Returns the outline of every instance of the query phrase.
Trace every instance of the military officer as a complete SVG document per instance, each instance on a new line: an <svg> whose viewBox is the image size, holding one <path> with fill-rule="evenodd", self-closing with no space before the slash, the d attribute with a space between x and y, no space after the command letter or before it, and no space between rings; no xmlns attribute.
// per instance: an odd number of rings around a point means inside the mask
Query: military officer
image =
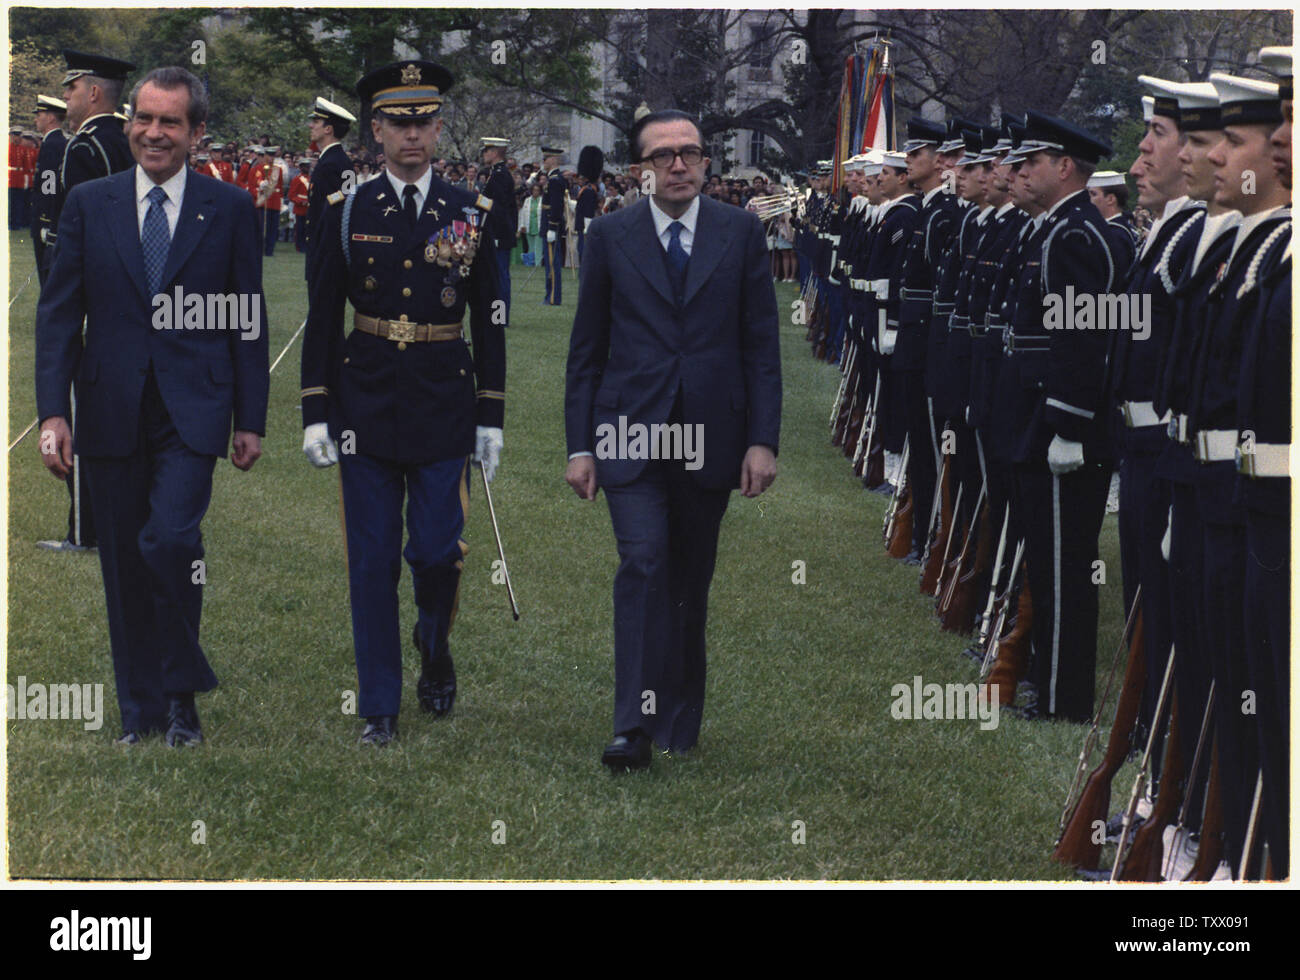
<svg viewBox="0 0 1300 980"><path fill-rule="evenodd" d="M50 268L57 239L57 225L67 193L78 184L127 169L135 164L121 122L114 114L128 75L136 66L121 60L65 49L66 72L62 83L68 123L76 131L66 144L52 200L42 202L41 208L49 217L42 229L44 235L46 272ZM67 536L62 541L46 540L36 543L46 550L79 551L95 547L97 541L91 508L85 504L89 498L79 459L74 455L72 471L67 478L70 502ZM49 188L45 181L40 180L36 190L44 196Z"/></svg>
<svg viewBox="0 0 1300 980"><path fill-rule="evenodd" d="M35 116L36 127L43 136L36 163L31 231L39 280L43 287L48 271L44 254L46 249L45 232L55 232L52 216L55 195L42 193L43 184L57 191L59 175L68 138L62 127L67 113L67 105L63 100L45 95L38 95Z"/></svg>
<svg viewBox="0 0 1300 980"><path fill-rule="evenodd" d="M513 177L506 163L509 139L497 137L481 137L483 167L489 174L483 194L493 202L489 231L499 276L499 298L504 301L506 322L508 327L511 296L510 265L518 219L518 211L515 199Z"/></svg>
<svg viewBox="0 0 1300 980"><path fill-rule="evenodd" d="M597 146L586 146L580 151L577 169L580 189L575 202L575 229L579 266L584 252L587 226L598 214L598 197L596 189L603 167L603 153Z"/></svg>
<svg viewBox="0 0 1300 980"><path fill-rule="evenodd" d="M568 190L567 182L560 169L560 161L565 152L562 147L542 147L543 167L547 180L544 191L542 209L542 225L545 230L544 264L546 271L546 286L543 305L562 305L562 276L564 265L567 228Z"/></svg>
<svg viewBox="0 0 1300 980"><path fill-rule="evenodd" d="M316 97L308 123L310 136L318 151L318 157L311 175L306 222L306 242L307 258L305 273L310 281L317 237L314 232L321 222L330 197L342 189L347 175L351 174L351 162L343 148L341 141L356 120L355 116L345 108L322 97ZM346 187L349 192L355 180L354 174Z"/></svg>
<svg viewBox="0 0 1300 980"><path fill-rule="evenodd" d="M417 690L421 709L440 717L452 709L457 689L448 641L467 547L461 538L468 501L470 456L479 461L489 481L494 475L501 450L505 371L504 329L491 315L497 296L497 277L485 238L491 201L451 186L433 174L430 164L443 124L439 115L452 77L442 66L414 59L377 68L359 81L356 93L371 106L373 136L385 149L386 173L349 193L334 192L326 212L310 289L311 300L302 361L304 451L318 468L340 461L354 637L365 745L385 745L396 735L401 696L401 663L397 590L402 554L411 566L418 617L414 639L423 664ZM353 304L353 332L344 337L345 300ZM472 349L464 340L461 323L469 306ZM407 547L402 552L404 494L407 498Z"/></svg>
<svg viewBox="0 0 1300 980"><path fill-rule="evenodd" d="M1088 185L1090 199L1106 222L1105 231L1118 258L1117 267L1121 272L1127 272L1136 254L1137 232L1130 212L1124 209L1129 194L1124 174L1108 170L1095 172L1089 180Z"/></svg>
<svg viewBox="0 0 1300 980"><path fill-rule="evenodd" d="M1092 717L1094 698L1098 600L1094 565L1111 472L1109 417L1102 407L1103 372L1108 336L1093 325L1075 324L1069 295L1101 297L1115 288L1115 261L1103 229L1104 221L1089 199L1086 184L1101 157L1110 155L1110 146L1064 120L1029 111L1021 171L1034 199L1045 211L1040 275L1042 290L1037 326L1028 336L1016 335L1011 343L1023 383L1038 391L1016 458L1018 490L1023 507L1027 570L1034 599L1032 679L1037 689L1039 716L1085 722Z"/></svg>

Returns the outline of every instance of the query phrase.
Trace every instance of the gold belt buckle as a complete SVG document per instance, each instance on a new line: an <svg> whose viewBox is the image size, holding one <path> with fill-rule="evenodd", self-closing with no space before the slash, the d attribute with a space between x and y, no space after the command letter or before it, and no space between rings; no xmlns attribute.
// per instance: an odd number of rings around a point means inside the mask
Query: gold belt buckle
<svg viewBox="0 0 1300 980"><path fill-rule="evenodd" d="M397 342L414 342L416 338L416 324L412 322L402 321L389 321L388 332L388 339Z"/></svg>

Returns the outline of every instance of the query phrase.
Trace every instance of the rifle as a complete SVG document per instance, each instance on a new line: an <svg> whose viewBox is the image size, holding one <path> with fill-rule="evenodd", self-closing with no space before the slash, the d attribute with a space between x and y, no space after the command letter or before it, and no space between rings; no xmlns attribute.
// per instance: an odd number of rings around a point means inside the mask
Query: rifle
<svg viewBox="0 0 1300 980"><path fill-rule="evenodd" d="M950 526L952 518L951 469L949 457L945 454L936 487L935 499L932 504L931 519L931 534L927 534L927 543L922 562L922 572L919 582L919 589L923 595L933 595L937 587L938 576L942 567L940 550L937 545Z"/></svg>
<svg viewBox="0 0 1300 980"><path fill-rule="evenodd" d="M1138 716L1145 678L1145 661L1141 611L1139 606L1133 629L1126 672L1104 758L1089 776L1074 812L1052 854L1054 860L1080 868L1095 870L1100 856L1101 842L1095 838L1095 828L1105 826L1110 800L1112 780L1126 759Z"/></svg>
<svg viewBox="0 0 1300 980"><path fill-rule="evenodd" d="M986 484L982 484L980 491L963 534L961 549L952 562L946 562L941 574L942 589L937 597L936 614L942 618L946 613L951 602L954 587L964 565L976 528L976 519L985 500Z"/></svg>
<svg viewBox="0 0 1300 980"><path fill-rule="evenodd" d="M1141 598L1141 585L1139 584L1115 653L1105 687L1093 717L1090 729L1086 737L1077 762L1075 774L1067 795L1065 807L1058 825L1058 841L1073 812L1073 808L1077 801L1075 794L1080 788L1099 734L1099 729L1105 706L1109 698L1120 657L1128 646Z"/></svg>
<svg viewBox="0 0 1300 980"><path fill-rule="evenodd" d="M1019 680L1027 676L1030 660L1033 618L1032 594L1026 577L1021 584L1018 595L1014 622L1010 632L997 641L996 658L985 684L998 689L1001 705L1005 707L1013 705Z"/></svg>
<svg viewBox="0 0 1300 980"><path fill-rule="evenodd" d="M903 498L896 514L891 537L887 544L887 552L892 558L903 559L911 553L913 544L914 514L911 484L906 484L904 491Z"/></svg>
<svg viewBox="0 0 1300 980"><path fill-rule="evenodd" d="M942 590L944 570L946 570L957 524L960 518L960 510L964 488L959 482L957 495L952 509L951 518L944 529L945 537L945 545L932 598L938 598Z"/></svg>
<svg viewBox="0 0 1300 980"><path fill-rule="evenodd" d="M983 644L985 652L981 662L980 679L984 679L992 665L1001 640L1013 589L1024 553L1024 543L1022 539L1017 543L1010 569L1007 587L996 599L997 612L992 621Z"/></svg>
<svg viewBox="0 0 1300 980"><path fill-rule="evenodd" d="M1187 851L1190 835L1186 828L1187 815L1194 795L1193 791L1210 725L1215 697L1215 681L1212 679L1195 750L1186 785L1182 805L1175 825L1165 829L1162 838L1165 856L1161 866L1160 876L1161 880L1169 880L1175 869L1178 855Z"/></svg>
<svg viewBox="0 0 1300 980"><path fill-rule="evenodd" d="M1221 769L1219 763L1220 756L1216 739L1212 752L1209 778L1203 811L1201 832L1196 861L1186 881L1210 881L1223 859L1223 810Z"/></svg>
<svg viewBox="0 0 1300 980"><path fill-rule="evenodd" d="M986 605L981 615L978 636L978 647L986 650L985 661L987 656L989 632L997 597L997 587L1002 570L1009 524L1010 501L1007 502L1004 512L1004 519L1001 530ZM985 675L982 669L981 678Z"/></svg>
<svg viewBox="0 0 1300 980"><path fill-rule="evenodd" d="M829 423L832 431L832 445L839 446L844 439L851 401L846 404L846 394L855 375L857 352L857 344L846 338L847 351L843 361L842 377L835 400L832 407Z"/></svg>
<svg viewBox="0 0 1300 980"><path fill-rule="evenodd" d="M1177 650L1171 648L1153 718L1146 748L1133 785L1128 804L1125 810L1110 879L1112 883L1119 880L1120 871L1127 854L1125 845L1136 814L1137 806L1147 786L1154 748L1158 737L1165 706L1170 697L1170 685Z"/></svg>
<svg viewBox="0 0 1300 980"><path fill-rule="evenodd" d="M843 455L847 458L852 459L861 436L865 405L864 387L862 366L859 359L855 357L854 374L850 384L848 405L844 415L846 420L842 443ZM855 343L855 348L861 348Z"/></svg>
<svg viewBox="0 0 1300 980"><path fill-rule="evenodd" d="M966 573L957 575L950 593L948 605L942 616L942 629L967 635L972 630L974 619L974 605L978 581L987 571L989 564L989 553L992 547L989 502L986 498L978 519L977 543L973 561ZM959 572L963 565L958 563Z"/></svg>
<svg viewBox="0 0 1300 980"><path fill-rule="evenodd" d="M1237 882L1244 882L1249 880L1247 876L1258 828L1258 818L1262 795L1263 773L1261 768L1257 775L1252 805L1250 811Z"/></svg>
<svg viewBox="0 0 1300 980"><path fill-rule="evenodd" d="M878 407L882 377L878 367L875 375L874 390L867 403L859 432L859 438L854 455L854 475L861 475L867 459L871 451L878 417Z"/></svg>
<svg viewBox="0 0 1300 980"><path fill-rule="evenodd" d="M1174 695L1166 736L1165 751L1155 804L1151 813L1136 834L1118 875L1118 880L1133 881L1161 881L1164 829L1172 824L1180 804L1184 761L1182 753L1178 698Z"/></svg>
<svg viewBox="0 0 1300 980"><path fill-rule="evenodd" d="M903 495L906 489L906 469L909 453L909 440L906 436L902 454L900 474L883 519L882 526L883 541L887 551L892 547L894 527Z"/></svg>

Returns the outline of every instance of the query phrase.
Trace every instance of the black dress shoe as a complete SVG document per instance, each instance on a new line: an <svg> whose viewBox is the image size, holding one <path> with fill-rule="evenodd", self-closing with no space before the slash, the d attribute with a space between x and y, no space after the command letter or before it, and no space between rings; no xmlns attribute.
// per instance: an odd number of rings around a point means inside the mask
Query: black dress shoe
<svg viewBox="0 0 1300 980"><path fill-rule="evenodd" d="M601 760L602 764L614 770L639 769L649 767L651 760L651 743L649 737L638 730L616 736L605 748Z"/></svg>
<svg viewBox="0 0 1300 980"><path fill-rule="evenodd" d="M414 643L421 654L422 670L417 686L417 696L421 709L438 717L446 716L453 708L457 691L454 663L448 651L437 657L422 643L417 626L413 632Z"/></svg>
<svg viewBox="0 0 1300 980"><path fill-rule="evenodd" d="M165 737L166 745L173 747L189 746L201 744L203 737L194 699L193 693L168 698L167 727Z"/></svg>
<svg viewBox="0 0 1300 980"><path fill-rule="evenodd" d="M359 741L361 745L385 746L397 736L397 716L376 716L368 719Z"/></svg>

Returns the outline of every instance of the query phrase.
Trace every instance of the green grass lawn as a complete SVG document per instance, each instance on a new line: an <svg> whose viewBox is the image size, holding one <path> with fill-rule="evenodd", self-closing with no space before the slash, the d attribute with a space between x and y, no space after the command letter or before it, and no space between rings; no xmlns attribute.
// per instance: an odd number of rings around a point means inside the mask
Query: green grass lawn
<svg viewBox="0 0 1300 980"><path fill-rule="evenodd" d="M812 359L800 325L782 327L785 410L778 482L756 502L734 495L724 522L709 624L710 677L702 742L687 758L657 757L650 772L611 777L598 762L612 722L612 581L617 559L604 498L580 503L564 483L563 374L577 285L568 274L563 308L541 306L542 273L515 266L505 446L494 498L523 619L512 622L504 588L490 581L495 545L477 481L466 535L471 545L452 644L461 688L453 717L434 722L414 702L419 655L409 649L400 739L383 752L358 748L359 719L340 710L355 681L336 471L315 471L301 454L297 344L273 375L265 455L248 475L220 461L205 528L208 570L202 641L222 686L198 700L208 742L196 751L172 751L159 741L121 749L99 565L95 556L43 553L33 542L64 533L67 493L41 466L34 434L8 456L8 681L104 683L106 721L96 733L73 721L8 721L8 874L20 878L857 879L1070 879L1049 857L1060 809L1084 733L1083 726L1003 719L994 732L965 721L895 721L889 712L894 683L970 681L976 674L959 638L941 631L916 587L916 572L886 557L878 535L886 498L864 492L828 439L827 419L839 372ZM301 257L282 242L264 270L273 359L304 318L306 306ZM32 375L35 277L9 315L11 439L35 416ZM1103 591L1098 674L1103 677L1123 622L1115 517L1107 517L1101 542L1110 573ZM11 232L10 298L33 269L29 241ZM408 569L401 584L403 636L414 619ZM795 560L806 562L806 585L791 584ZM794 292L781 284L777 296L787 311ZM806 843L791 840L801 820Z"/></svg>

